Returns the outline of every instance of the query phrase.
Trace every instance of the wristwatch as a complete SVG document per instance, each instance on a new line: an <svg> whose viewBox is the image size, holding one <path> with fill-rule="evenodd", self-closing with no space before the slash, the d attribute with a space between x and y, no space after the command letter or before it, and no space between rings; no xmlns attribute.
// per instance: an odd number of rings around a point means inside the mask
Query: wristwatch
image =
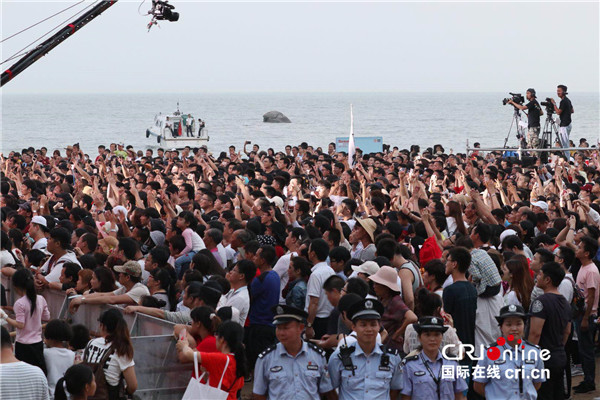
<svg viewBox="0 0 600 400"><path fill-rule="evenodd" d="M312 328L313 327L313 323L307 322L307 328Z"/></svg>
<svg viewBox="0 0 600 400"><path fill-rule="evenodd" d="M81 304L85 304L83 303L85 299L85 298L83 295L81 298Z"/></svg>

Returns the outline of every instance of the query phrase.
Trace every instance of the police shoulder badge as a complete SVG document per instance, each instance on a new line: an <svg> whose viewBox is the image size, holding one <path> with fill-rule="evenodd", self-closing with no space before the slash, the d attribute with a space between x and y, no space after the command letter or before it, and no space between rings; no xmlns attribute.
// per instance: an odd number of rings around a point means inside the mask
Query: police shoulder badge
<svg viewBox="0 0 600 400"><path fill-rule="evenodd" d="M543 310L543 305L541 301L539 300L535 300L532 305L531 308L532 313L537 313Z"/></svg>

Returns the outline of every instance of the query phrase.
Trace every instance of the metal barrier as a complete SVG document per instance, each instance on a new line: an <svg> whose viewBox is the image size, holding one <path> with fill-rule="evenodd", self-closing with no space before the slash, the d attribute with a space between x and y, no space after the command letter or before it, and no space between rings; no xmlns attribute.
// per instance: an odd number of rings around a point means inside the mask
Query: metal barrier
<svg viewBox="0 0 600 400"><path fill-rule="evenodd" d="M12 288L12 284L11 277L8 277L2 274L0 274L0 281L2 285L5 289L7 304L9 306L13 306L16 299L16 294Z"/></svg>
<svg viewBox="0 0 600 400"><path fill-rule="evenodd" d="M536 149L519 147L517 148L499 148L477 148L469 146L469 140L467 140L466 145L466 153L476 151L487 152L494 151L509 152L513 152L517 154L518 158L521 158L523 152L553 152L576 151L594 151L598 149L595 147L571 147L565 148L561 147L541 148L534 148Z"/></svg>
<svg viewBox="0 0 600 400"><path fill-rule="evenodd" d="M66 294L62 291L51 289L47 289L42 292L42 295L46 300L50 314L52 318L63 318L66 313L68 309L68 300Z"/></svg>
<svg viewBox="0 0 600 400"><path fill-rule="evenodd" d="M189 365L183 365L178 362L173 334L174 324L164 320L138 313L128 314L122 313L130 329L131 340L134 348L134 354L135 368L138 385L135 395L144 400L173 400L181 398L190 379L192 370ZM48 289L41 293L46 300L52 318L66 319L73 324L83 324L92 332L97 334L99 330L99 317L106 309L115 308L124 311L122 307L114 305L102 305L82 304L75 313L69 313L69 304L71 299L63 291Z"/></svg>
<svg viewBox="0 0 600 400"><path fill-rule="evenodd" d="M172 334L167 335L149 336L137 336L131 338L135 351L134 356L136 375L138 383L138 390L134 393L142 399L148 399L173 400L181 398L192 375L192 367L178 362L175 346L175 341Z"/></svg>

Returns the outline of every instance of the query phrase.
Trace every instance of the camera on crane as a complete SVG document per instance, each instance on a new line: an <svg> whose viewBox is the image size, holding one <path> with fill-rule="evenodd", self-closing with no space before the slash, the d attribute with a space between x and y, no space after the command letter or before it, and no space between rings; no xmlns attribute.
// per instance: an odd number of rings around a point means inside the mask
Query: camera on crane
<svg viewBox="0 0 600 400"><path fill-rule="evenodd" d="M176 8L165 0L152 0L152 8L148 13L153 16L153 19L158 20L166 20L172 22L178 21L179 17L179 13L172 10Z"/></svg>

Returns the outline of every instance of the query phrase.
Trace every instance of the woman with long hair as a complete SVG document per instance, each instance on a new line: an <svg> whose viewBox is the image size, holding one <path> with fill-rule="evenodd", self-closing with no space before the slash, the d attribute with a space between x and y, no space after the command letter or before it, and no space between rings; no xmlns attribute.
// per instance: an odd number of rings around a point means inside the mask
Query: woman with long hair
<svg viewBox="0 0 600 400"><path fill-rule="evenodd" d="M71 400L87 400L88 396L93 396L96 390L96 384L93 372L89 366L81 364L77 364L68 368L65 373L64 376L57 381L54 400L68 400L67 391L69 394Z"/></svg>
<svg viewBox="0 0 600 400"><path fill-rule="evenodd" d="M529 269L526 256L521 255L516 255L507 261L504 268L503 267L504 276L509 285L508 291L505 293L504 298L505 305L519 305L528 310L530 305L531 293L535 284L529 272Z"/></svg>
<svg viewBox="0 0 600 400"><path fill-rule="evenodd" d="M461 207L459 203L451 200L446 204L445 211L447 223L447 228L448 236L452 236L454 233L459 232L463 235L467 235L467 231L463 220Z"/></svg>
<svg viewBox="0 0 600 400"><path fill-rule="evenodd" d="M220 325L216 333L216 346L219 352L215 353L197 352L190 347L187 340L179 340L177 344L178 355L180 362L184 363L193 362L196 352L198 363L209 372L209 385L217 388L222 377L221 390L225 391L229 393L227 400L236 400L238 391L244 386L244 378L247 374L247 369L243 342L244 330L237 322L227 321Z"/></svg>
<svg viewBox="0 0 600 400"><path fill-rule="evenodd" d="M172 279L168 271L160 268L156 268L149 274L147 286L150 292L151 296L166 304L160 308L167 311L174 311L176 304L175 291Z"/></svg>
<svg viewBox="0 0 600 400"><path fill-rule="evenodd" d="M104 367L104 371L108 390L108 400L117 400L124 383L126 392L131 396L136 390L138 385L135 370L133 357L134 351L132 343L130 339L129 328L120 310L112 308L105 311L101 314L99 319L100 325L99 329L100 333L100 337L94 339L89 342L84 351L83 362L91 364L97 364L106 359Z"/></svg>
<svg viewBox="0 0 600 400"><path fill-rule="evenodd" d="M109 268L103 267L99 267L94 269L92 277L90 281L91 289L83 294L98 293L96 292L105 293L111 292L117 289L113 272Z"/></svg>
<svg viewBox="0 0 600 400"><path fill-rule="evenodd" d="M16 271L12 277L12 284L15 291L20 298L14 303L14 307L15 319L10 318L6 318L7 323L16 328L15 357L21 361L40 367L46 374L46 366L43 352L42 329L42 321L46 321L50 320L50 313L45 298L36 293L33 276L29 270L21 269Z"/></svg>
<svg viewBox="0 0 600 400"><path fill-rule="evenodd" d="M203 280L206 281L210 276L214 275L225 276L225 272L223 268L216 259L213 255L210 250L206 249L202 249L195 254L192 259L190 267L201 272L203 276Z"/></svg>

